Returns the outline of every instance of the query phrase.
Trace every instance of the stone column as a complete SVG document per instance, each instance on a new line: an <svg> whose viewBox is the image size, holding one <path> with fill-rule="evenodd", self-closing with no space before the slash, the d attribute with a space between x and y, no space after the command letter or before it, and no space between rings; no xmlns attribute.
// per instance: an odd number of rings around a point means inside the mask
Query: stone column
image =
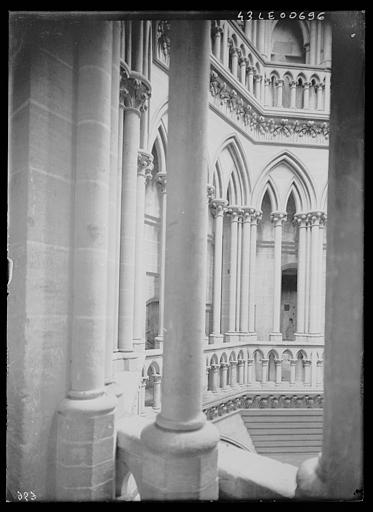
<svg viewBox="0 0 373 512"><path fill-rule="evenodd" d="M251 40L251 32L252 34L251 26L251 22L250 20L246 20L245 22L244 29L245 34L248 39Z"/></svg>
<svg viewBox="0 0 373 512"><path fill-rule="evenodd" d="M290 108L296 108L296 82L293 80L290 85L291 85L290 96Z"/></svg>
<svg viewBox="0 0 373 512"><path fill-rule="evenodd" d="M214 54L217 58L219 60L221 59L220 54L221 56L221 36L223 32L222 28L218 26L214 27Z"/></svg>
<svg viewBox="0 0 373 512"><path fill-rule="evenodd" d="M264 78L264 106L269 106L268 101L268 87L270 86L271 82L269 78Z"/></svg>
<svg viewBox="0 0 373 512"><path fill-rule="evenodd" d="M226 388L228 383L227 381L228 363L224 362L223 361L220 365L220 388L224 389Z"/></svg>
<svg viewBox="0 0 373 512"><path fill-rule="evenodd" d="M257 21L258 35L258 45L257 45L259 52L263 55L265 51L265 22L260 20Z"/></svg>
<svg viewBox="0 0 373 512"><path fill-rule="evenodd" d="M255 74L254 77L254 96L258 99L256 100L260 101L260 85L261 75L257 74Z"/></svg>
<svg viewBox="0 0 373 512"><path fill-rule="evenodd" d="M136 207L136 231L135 254L135 276L134 289L133 330L133 347L135 351L145 351L145 317L146 313L145 296L145 292L144 288L145 284L144 249L144 229L145 207L145 193L146 181L152 177L151 172L153 168L153 156L143 150L140 150L138 156L137 188Z"/></svg>
<svg viewBox="0 0 373 512"><path fill-rule="evenodd" d="M297 361L295 360L290 360L290 385L294 385L295 383L295 379L296 365Z"/></svg>
<svg viewBox="0 0 373 512"><path fill-rule="evenodd" d="M222 54L223 58L223 65L227 67L228 66L229 56L228 34L228 29L227 24L226 22L223 29L223 38L222 40L223 50Z"/></svg>
<svg viewBox="0 0 373 512"><path fill-rule="evenodd" d="M160 187L161 199L161 218L160 241L160 264L159 287L159 304L158 335L155 340L156 342L156 346L158 349L164 338L164 320L165 276L165 267L166 245L166 219L167 197L166 184L167 186L167 177L166 173L158 172L156 179Z"/></svg>
<svg viewBox="0 0 373 512"><path fill-rule="evenodd" d="M331 58L332 36L332 32L330 23L325 23L324 26L324 56L323 65L327 67L331 67Z"/></svg>
<svg viewBox="0 0 373 512"><path fill-rule="evenodd" d="M240 69L240 80L243 85L245 85L246 73L246 59L242 57L241 57L239 61Z"/></svg>
<svg viewBox="0 0 373 512"><path fill-rule="evenodd" d="M249 67L248 70L248 89L254 96L254 69L253 67Z"/></svg>
<svg viewBox="0 0 373 512"><path fill-rule="evenodd" d="M311 247L311 231L308 214L307 216L306 229L306 267L305 290L305 309L304 313L305 317L305 332L308 333L309 331L309 313L310 291L310 269Z"/></svg>
<svg viewBox="0 0 373 512"><path fill-rule="evenodd" d="M322 360L318 360L316 364L317 366L317 373L316 384L318 387L322 387L323 381L323 362Z"/></svg>
<svg viewBox="0 0 373 512"><path fill-rule="evenodd" d="M298 261L297 284L297 323L295 337L298 342L303 342L305 335L305 305L306 283L306 237L307 215L303 213L294 215L294 221L298 228Z"/></svg>
<svg viewBox="0 0 373 512"><path fill-rule="evenodd" d="M327 112L331 111L330 110L330 75L328 72L325 77L325 82L324 101L324 110Z"/></svg>
<svg viewBox="0 0 373 512"><path fill-rule="evenodd" d="M310 295L309 318L309 334L313 337L320 337L320 296L319 292L320 286L320 253L319 232L320 220L322 216L322 212L317 211L309 214L308 216L311 227L311 255L310 268Z"/></svg>
<svg viewBox="0 0 373 512"><path fill-rule="evenodd" d="M143 415L145 411L145 402L146 388L146 384L148 380L147 376L141 378L140 384L138 390L138 403L137 405L138 415Z"/></svg>
<svg viewBox="0 0 373 512"><path fill-rule="evenodd" d="M218 390L219 369L219 365L217 364L212 364L211 367L212 371L211 390L213 392L217 392Z"/></svg>
<svg viewBox="0 0 373 512"><path fill-rule="evenodd" d="M251 21L252 25L252 42L255 47L257 44L257 25L258 21L257 20L253 20Z"/></svg>
<svg viewBox="0 0 373 512"><path fill-rule="evenodd" d="M237 361L231 361L230 364L230 385L233 387L237 387L238 384L237 379Z"/></svg>
<svg viewBox="0 0 373 512"><path fill-rule="evenodd" d="M280 385L282 381L282 373L281 360L275 360L275 379L276 385Z"/></svg>
<svg viewBox="0 0 373 512"><path fill-rule="evenodd" d="M312 364L311 360L305 360L304 363L304 385L308 387L311 385L311 364Z"/></svg>
<svg viewBox="0 0 373 512"><path fill-rule="evenodd" d="M282 107L283 99L283 88L284 80L280 79L278 80L277 81L277 107Z"/></svg>
<svg viewBox="0 0 373 512"><path fill-rule="evenodd" d="M248 359L247 362L247 383L248 385L252 385L254 380L253 377L253 370L254 360L252 359Z"/></svg>
<svg viewBox="0 0 373 512"><path fill-rule="evenodd" d="M215 219L215 236L214 259L213 290L213 334L217 336L221 335L221 304L222 282L222 261L223 227L224 210L227 204L227 201L222 199L216 199L211 202L211 205Z"/></svg>
<svg viewBox="0 0 373 512"><path fill-rule="evenodd" d="M255 289L256 267L256 252L257 230L257 222L261 220L262 212L257 211L251 215L250 255L249 282L249 331L251 335L255 337Z"/></svg>
<svg viewBox="0 0 373 512"><path fill-rule="evenodd" d="M236 48L232 47L230 51L232 56L232 67L231 71L233 75L237 78L237 74L238 56L238 51Z"/></svg>
<svg viewBox="0 0 373 512"><path fill-rule="evenodd" d="M239 386L244 384L244 367L245 361L243 360L238 360L237 373L237 378Z"/></svg>
<svg viewBox="0 0 373 512"><path fill-rule="evenodd" d="M358 11L332 13L333 33L333 88L330 124L331 129L328 183L328 218L326 266L326 320L324 412L322 457L306 460L298 469L296 497L307 499L339 501L362 501L364 492L363 469L363 398L362 393L363 371L363 339L364 237L364 82L355 78L363 76L365 65L364 39L365 35L364 14ZM346 91L354 91L346 97Z"/></svg>
<svg viewBox="0 0 373 512"><path fill-rule="evenodd" d="M249 282L250 260L250 242L251 220L251 215L255 211L251 208L244 207L243 210L242 247L241 280L241 298L240 305L241 309L240 318L240 331L247 333L249 330Z"/></svg>
<svg viewBox="0 0 373 512"><path fill-rule="evenodd" d="M240 322L241 300L241 276L242 252L242 211L240 208L239 212L237 228L237 259L236 282L236 312L235 331L240 331Z"/></svg>
<svg viewBox="0 0 373 512"><path fill-rule="evenodd" d="M208 222L206 186L207 180L207 153L208 88L210 64L210 24L208 20L173 20L171 24L171 46L169 78L169 94L167 175L168 199L167 210L165 304L165 338L163 358L162 393L161 411L157 416L155 422L145 427L141 434L143 449L141 499L146 500L216 500L218 496L217 445L219 437L217 429L202 412L202 383L203 347L201 341L204 337L207 247L206 237Z"/></svg>
<svg viewBox="0 0 373 512"><path fill-rule="evenodd" d="M229 332L235 332L236 328L235 324L236 320L236 300L237 278L237 241L238 219L239 209L236 207L232 207L228 210L231 216L231 225L230 248L230 263L229 286L229 319L228 326Z"/></svg>
<svg viewBox="0 0 373 512"><path fill-rule="evenodd" d="M269 359L262 359L262 383L264 384L268 382L268 371Z"/></svg>
<svg viewBox="0 0 373 512"><path fill-rule="evenodd" d="M305 109L309 109L309 90L310 84L309 82L305 82L304 85L304 95L303 108Z"/></svg>
<svg viewBox="0 0 373 512"><path fill-rule="evenodd" d="M122 196L120 266L119 313L118 347L120 351L129 352L133 351L133 342L134 326L133 322L134 304L136 253L136 214L138 154L140 139L140 121L141 113L145 110L147 101L150 96L150 83L138 73L133 72L128 76L123 76L121 83L121 101L124 106L123 148L122 163L123 167L122 186Z"/></svg>
<svg viewBox="0 0 373 512"><path fill-rule="evenodd" d="M153 378L153 409L155 410L159 410L161 406L161 375L157 374L155 374Z"/></svg>
<svg viewBox="0 0 373 512"><path fill-rule="evenodd" d="M209 381L210 367L206 365L205 374L205 378L203 386L203 391L206 392L208 391L209 385Z"/></svg>
<svg viewBox="0 0 373 512"><path fill-rule="evenodd" d="M282 341L282 335L280 331L280 317L281 295L281 281L282 277L281 266L282 238L282 231L283 223L286 219L286 212L273 212L271 215L271 219L274 225L274 281L273 304L273 330L270 334L270 340L274 342Z"/></svg>
<svg viewBox="0 0 373 512"><path fill-rule="evenodd" d="M105 393L104 382L105 371L106 295L108 232L109 184L110 174L111 84L113 31L111 22L91 20L89 24L82 22L77 49L77 72L76 135L74 231L72 261L71 352L69 392L59 407L57 415L56 496L58 501L96 500L101 501L113 499L114 487L114 416L116 401L113 395ZM77 445L85 447L77 454ZM102 463L106 463L104 478Z"/></svg>
<svg viewBox="0 0 373 512"><path fill-rule="evenodd" d="M318 84L316 87L317 101L317 110L324 110L323 101L323 88L322 84Z"/></svg>
<svg viewBox="0 0 373 512"><path fill-rule="evenodd" d="M321 212L322 214L320 218L319 231L319 268L318 277L319 275L318 284L319 310L319 327L320 335L323 339L324 333L322 328L324 324L325 302L323 297L324 281L324 271L323 273L324 265L324 231L326 223L327 217L325 213Z"/></svg>
<svg viewBox="0 0 373 512"><path fill-rule="evenodd" d="M316 63L316 39L317 21L313 20L314 21L310 21L310 65L315 67Z"/></svg>

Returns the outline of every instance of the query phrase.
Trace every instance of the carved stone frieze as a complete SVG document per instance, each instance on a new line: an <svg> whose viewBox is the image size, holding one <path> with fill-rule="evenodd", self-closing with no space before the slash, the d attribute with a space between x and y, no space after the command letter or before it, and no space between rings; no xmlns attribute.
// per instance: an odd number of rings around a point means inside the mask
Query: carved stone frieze
<svg viewBox="0 0 373 512"><path fill-rule="evenodd" d="M276 138L283 137L300 142L300 139L310 139L310 142L316 141L325 143L328 139L329 135L329 123L324 121L319 121L282 118L276 118L264 116L260 113L250 104L248 99L244 99L223 77L214 70L210 71L210 94L219 107L227 109L228 113L248 131L253 135L266 140L276 140Z"/></svg>
<svg viewBox="0 0 373 512"><path fill-rule="evenodd" d="M209 420L229 413L235 410L244 409L277 408L323 408L323 398L322 394L313 393L295 394L255 394L243 393L242 395L234 397L224 398L218 403L205 407L203 410Z"/></svg>

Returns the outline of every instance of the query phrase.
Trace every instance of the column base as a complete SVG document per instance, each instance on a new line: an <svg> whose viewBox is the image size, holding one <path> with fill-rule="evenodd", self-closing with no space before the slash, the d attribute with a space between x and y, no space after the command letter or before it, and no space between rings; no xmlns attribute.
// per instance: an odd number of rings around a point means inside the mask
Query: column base
<svg viewBox="0 0 373 512"><path fill-rule="evenodd" d="M201 428L188 432L184 431L166 430L153 423L145 427L140 435L143 443L142 480L140 487L141 500L218 500L218 470L217 465L219 433L215 426L210 422L205 422Z"/></svg>
<svg viewBox="0 0 373 512"><path fill-rule="evenodd" d="M282 337L282 333L280 332L273 332L269 334L269 340L274 343L281 343L283 341Z"/></svg>
<svg viewBox="0 0 373 512"><path fill-rule="evenodd" d="M211 333L209 336L208 340L208 344L218 344L223 343L224 339L224 335L219 333L220 334Z"/></svg>
<svg viewBox="0 0 373 512"><path fill-rule="evenodd" d="M57 417L57 456L56 479L56 495L57 501L102 501L114 499L115 473L115 410L118 402L112 393L104 394L91 400L66 398L59 407Z"/></svg>

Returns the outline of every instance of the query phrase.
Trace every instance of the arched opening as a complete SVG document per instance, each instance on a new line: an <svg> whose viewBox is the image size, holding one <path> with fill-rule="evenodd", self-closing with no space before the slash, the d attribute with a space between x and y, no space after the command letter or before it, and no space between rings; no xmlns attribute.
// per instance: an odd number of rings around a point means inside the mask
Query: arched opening
<svg viewBox="0 0 373 512"><path fill-rule="evenodd" d="M145 346L146 350L153 349L155 348L155 339L158 335L159 325L159 299L152 299L146 302L146 327L145 336L146 344Z"/></svg>
<svg viewBox="0 0 373 512"><path fill-rule="evenodd" d="M154 361L148 368L146 376L147 378L145 389L145 407L153 407L154 403L154 385L156 378L159 374L159 368L158 366Z"/></svg>
<svg viewBox="0 0 373 512"><path fill-rule="evenodd" d="M262 351L256 350L254 353L255 374L255 381L260 382L262 382L263 371L262 370L262 362L263 356L261 352Z"/></svg>
<svg viewBox="0 0 373 512"><path fill-rule="evenodd" d="M299 109L303 109L304 107L304 86L303 81L301 77L299 77L296 84L296 108Z"/></svg>
<svg viewBox="0 0 373 512"><path fill-rule="evenodd" d="M276 356L275 358L275 353L271 351L269 354L268 359L268 381L276 382L276 373L275 362Z"/></svg>
<svg viewBox="0 0 373 512"><path fill-rule="evenodd" d="M288 350L283 353L281 365L282 373L281 381L285 382L290 382L290 371L291 373L290 366L290 362L292 358L291 354Z"/></svg>
<svg viewBox="0 0 373 512"><path fill-rule="evenodd" d="M303 352L299 351L297 355L297 357L295 369L295 381L303 383L304 381L305 372L304 365L305 356Z"/></svg>
<svg viewBox="0 0 373 512"><path fill-rule="evenodd" d="M283 88L282 102L282 106L285 108L290 108L291 102L291 84L292 80L290 76L286 75L284 79Z"/></svg>
<svg viewBox="0 0 373 512"><path fill-rule="evenodd" d="M273 31L272 38L272 42L271 61L284 61L294 63L305 63L305 50L302 32L299 24L291 20L280 20L276 25Z"/></svg>
<svg viewBox="0 0 373 512"><path fill-rule="evenodd" d="M282 272L281 293L281 327L282 337L284 341L295 341L296 321L296 313L297 291L297 268L295 267L285 268Z"/></svg>

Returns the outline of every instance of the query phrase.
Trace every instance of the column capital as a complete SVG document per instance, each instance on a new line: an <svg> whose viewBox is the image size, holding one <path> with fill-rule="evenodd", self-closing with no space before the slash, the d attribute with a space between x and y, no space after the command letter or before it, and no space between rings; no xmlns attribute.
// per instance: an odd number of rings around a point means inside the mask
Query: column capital
<svg viewBox="0 0 373 512"><path fill-rule="evenodd" d="M282 79L278 79L276 83L276 85L280 86L282 87L284 83L284 80Z"/></svg>
<svg viewBox="0 0 373 512"><path fill-rule="evenodd" d="M220 363L220 367L222 368L226 368L228 367L228 363L224 361Z"/></svg>
<svg viewBox="0 0 373 512"><path fill-rule="evenodd" d="M272 212L270 216L271 220L275 225L275 226L280 225L282 225L282 222L286 221L287 217L287 213L286 212L276 211L274 212Z"/></svg>
<svg viewBox="0 0 373 512"><path fill-rule="evenodd" d="M318 366L316 367L321 367L323 364L323 360L317 360L316 365Z"/></svg>
<svg viewBox="0 0 373 512"><path fill-rule="evenodd" d="M210 366L213 371L217 371L219 369L220 365L217 363L212 363Z"/></svg>
<svg viewBox="0 0 373 512"><path fill-rule="evenodd" d="M254 359L248 359L247 362L248 365L253 365L254 363Z"/></svg>
<svg viewBox="0 0 373 512"><path fill-rule="evenodd" d="M214 36L219 36L223 33L223 29L219 24L218 26L217 20L214 20L212 26L212 32Z"/></svg>
<svg viewBox="0 0 373 512"><path fill-rule="evenodd" d="M297 360L293 359L291 359L290 362L290 366L296 366Z"/></svg>
<svg viewBox="0 0 373 512"><path fill-rule="evenodd" d="M213 199L210 203L210 205L212 212L215 217L224 215L225 207L226 207L228 203L227 200L221 199Z"/></svg>
<svg viewBox="0 0 373 512"><path fill-rule="evenodd" d="M126 109L134 109L140 113L147 110L148 101L151 95L151 86L149 81L139 73L135 72L131 72L129 76L122 74L120 82L120 104Z"/></svg>
<svg viewBox="0 0 373 512"><path fill-rule="evenodd" d="M307 225L307 215L309 214L303 213L299 213L294 215L293 220L294 225L298 226L298 228L305 228Z"/></svg>
<svg viewBox="0 0 373 512"><path fill-rule="evenodd" d="M264 85L267 86L271 84L271 82L270 78L266 77L265 79L264 77Z"/></svg>
<svg viewBox="0 0 373 512"><path fill-rule="evenodd" d="M261 360L262 364L268 365L267 364L269 363L269 359L262 358L264 359Z"/></svg>
<svg viewBox="0 0 373 512"><path fill-rule="evenodd" d="M245 205L242 209L243 222L251 222L252 218L252 216L255 216L256 212L256 211L254 208L246 206Z"/></svg>
<svg viewBox="0 0 373 512"><path fill-rule="evenodd" d="M304 360L304 365L307 366L311 366L311 362L312 364L311 360Z"/></svg>
<svg viewBox="0 0 373 512"><path fill-rule="evenodd" d="M303 85L304 87L304 88L308 89L310 86L311 85L310 82L306 81L306 83L305 81Z"/></svg>
<svg viewBox="0 0 373 512"><path fill-rule="evenodd" d="M233 366L237 365L237 361L233 360L228 363L232 366Z"/></svg>
<svg viewBox="0 0 373 512"><path fill-rule="evenodd" d="M297 83L295 82L297 81L293 80L290 82L290 86L293 88L296 88Z"/></svg>
<svg viewBox="0 0 373 512"><path fill-rule="evenodd" d="M226 210L227 214L231 215L231 222L238 222L238 219L241 214L242 210L240 207L236 206L229 206Z"/></svg>
<svg viewBox="0 0 373 512"><path fill-rule="evenodd" d="M140 149L138 152L138 170L137 172L138 176L144 176L146 181L147 180L151 179L152 175L152 171L154 167L153 162L153 155L149 153L144 150Z"/></svg>
<svg viewBox="0 0 373 512"><path fill-rule="evenodd" d="M259 74L255 74L254 77L255 80L257 81L261 81L263 77L263 76Z"/></svg>
<svg viewBox="0 0 373 512"><path fill-rule="evenodd" d="M255 210L253 214L252 212L251 219L251 224L255 224L256 225L261 221L262 217L263 214L261 210Z"/></svg>
<svg viewBox="0 0 373 512"><path fill-rule="evenodd" d="M307 213L307 220L308 224L312 226L319 225L324 225L326 221L326 215L324 212L320 211L316 211L312 212Z"/></svg>
<svg viewBox="0 0 373 512"><path fill-rule="evenodd" d="M250 74L254 74L254 71L256 71L255 67L251 66L249 66L247 71L249 75Z"/></svg>
<svg viewBox="0 0 373 512"><path fill-rule="evenodd" d="M237 362L238 366L244 366L245 362L243 359L239 359Z"/></svg>
<svg viewBox="0 0 373 512"><path fill-rule="evenodd" d="M167 177L167 176L166 172L158 172L156 175L156 181L157 183L160 187L161 193L166 193Z"/></svg>
<svg viewBox="0 0 373 512"><path fill-rule="evenodd" d="M279 359L277 359L274 361L275 365L276 366L277 366L281 365L282 361Z"/></svg>

